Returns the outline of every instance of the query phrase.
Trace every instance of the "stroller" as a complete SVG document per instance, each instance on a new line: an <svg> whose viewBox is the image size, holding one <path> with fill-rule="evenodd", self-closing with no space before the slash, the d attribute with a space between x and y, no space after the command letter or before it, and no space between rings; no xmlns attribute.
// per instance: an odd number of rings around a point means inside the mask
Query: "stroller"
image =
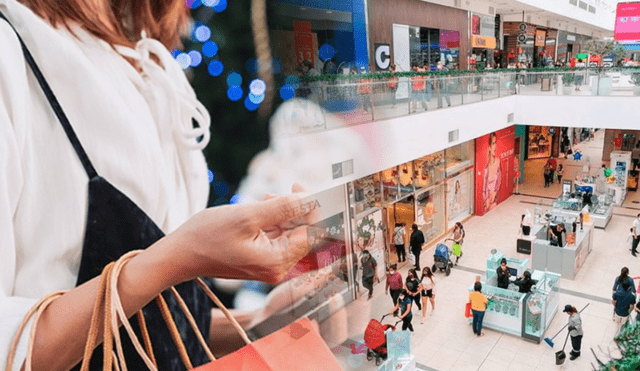
<svg viewBox="0 0 640 371"><path fill-rule="evenodd" d="M385 332L389 329L395 332L395 326L390 324L383 324L381 323L387 315L384 315L381 320L371 319L365 331L364 337L365 345L367 348L366 358L369 361L375 358L375 363L378 367L387 357L387 345ZM399 320L396 325L400 322Z"/></svg>
<svg viewBox="0 0 640 371"><path fill-rule="evenodd" d="M449 276L451 272L451 268L453 267L453 262L451 261L452 251L447 245L443 244L438 244L436 247L434 257L434 263L432 267L432 272L436 272L437 270L444 271L446 276ZM444 242L453 240L446 238Z"/></svg>

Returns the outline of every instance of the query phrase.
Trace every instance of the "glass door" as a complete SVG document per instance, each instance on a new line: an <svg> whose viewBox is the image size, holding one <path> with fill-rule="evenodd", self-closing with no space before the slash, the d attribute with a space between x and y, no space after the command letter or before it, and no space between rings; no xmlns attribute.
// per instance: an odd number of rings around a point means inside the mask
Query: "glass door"
<svg viewBox="0 0 640 371"><path fill-rule="evenodd" d="M387 239L388 243L387 256L387 265L398 263L400 267L408 263L399 263L397 251L396 252L394 241L394 230L397 223L402 223L406 233L404 240L405 250L405 254L409 254L409 237L411 233L411 227L415 222L414 196L409 196L389 205L385 208L387 227Z"/></svg>

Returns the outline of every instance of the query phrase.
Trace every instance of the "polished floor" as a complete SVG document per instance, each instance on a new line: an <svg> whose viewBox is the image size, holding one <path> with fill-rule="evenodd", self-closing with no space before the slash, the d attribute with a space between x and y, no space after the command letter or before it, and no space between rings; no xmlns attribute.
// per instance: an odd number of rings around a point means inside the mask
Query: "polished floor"
<svg viewBox="0 0 640 371"><path fill-rule="evenodd" d="M526 161L525 170L526 182L520 188L521 195L514 195L484 216L470 218L465 224L466 234L463 259L447 278L443 273L436 273L437 301L435 315L427 317L426 322L421 325L419 311L414 307L414 334L411 340L411 352L416 357L418 369L446 371L487 370L493 371L548 370L590 370L596 362L591 349L601 358L619 355L613 339L617 327L612 320L611 287L622 266L628 266L633 276L640 276L640 258L633 258L630 254L627 238L633 218L640 210L635 193L630 193L622 207L615 207L613 217L606 229L595 229L594 248L575 280L561 279L560 306L567 304L580 308L590 302L589 306L582 314L584 333L582 356L573 361L567 359L562 366L555 366L555 354L562 346L564 333L555 339L555 348L551 349L543 342L538 344L490 329L484 329L486 336L478 338L473 335L470 324L463 314L469 288L478 274L484 273L488 256L494 248L510 257L521 259L530 257L516 253L516 243L520 217L528 208L532 212L536 203L550 204L560 191L558 183L548 188L543 188L542 173L543 161ZM349 340L331 348L345 370L376 370L373 361L367 361L364 353L358 353L359 346L363 341L363 333L370 318L378 318L391 310L391 298L384 294L384 281L375 287L373 299L368 301L365 295L347 306L347 327ZM578 144L582 153L590 159L593 171L599 171L604 131L600 130L593 141ZM559 309L545 336L550 336L567 322L567 316ZM565 177L572 177L582 170L582 162L567 159ZM421 258L422 267L433 264L434 243L426 249ZM406 268L400 271L406 278ZM568 343L566 351L571 350Z"/></svg>

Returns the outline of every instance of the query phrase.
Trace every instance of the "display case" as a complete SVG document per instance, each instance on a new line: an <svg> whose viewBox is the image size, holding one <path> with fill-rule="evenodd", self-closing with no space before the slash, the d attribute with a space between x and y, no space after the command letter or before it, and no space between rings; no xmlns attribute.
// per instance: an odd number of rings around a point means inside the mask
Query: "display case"
<svg viewBox="0 0 640 371"><path fill-rule="evenodd" d="M615 178L614 183L609 187L615 187L616 189L615 197L614 201L616 205L621 206L626 197L628 173L631 167L631 152L627 151L613 151L610 155L610 161L611 159L610 167L612 170Z"/></svg>
<svg viewBox="0 0 640 371"><path fill-rule="evenodd" d="M491 281L491 278L496 275L497 268L500 267L500 263L502 258L506 258L508 267L511 271L512 277L516 277L522 274L527 268L529 264L529 259L520 260L506 257L501 253L493 248L491 255L487 260L487 265L486 278L488 283L493 285L497 285L497 282Z"/></svg>
<svg viewBox="0 0 640 371"><path fill-rule="evenodd" d="M538 271L534 271L531 278L537 281L531 292L525 299L523 322L523 337L538 342L542 340L559 306L559 296L558 292L560 279L559 275L554 273Z"/></svg>
<svg viewBox="0 0 640 371"><path fill-rule="evenodd" d="M611 195L604 194L599 196L591 195L591 204L588 209L591 218L595 227L605 229L612 217L613 211L613 199ZM579 215L583 209L583 201L581 197L572 197L564 195L555 200L553 203L551 213L552 216L562 217L568 220L574 219L579 221Z"/></svg>
<svg viewBox="0 0 640 371"><path fill-rule="evenodd" d="M516 291L496 287L487 282L483 283L482 292L488 297L488 302L484 317L483 324L484 327L490 328L517 336L521 336L522 332L522 311L526 294L520 293Z"/></svg>

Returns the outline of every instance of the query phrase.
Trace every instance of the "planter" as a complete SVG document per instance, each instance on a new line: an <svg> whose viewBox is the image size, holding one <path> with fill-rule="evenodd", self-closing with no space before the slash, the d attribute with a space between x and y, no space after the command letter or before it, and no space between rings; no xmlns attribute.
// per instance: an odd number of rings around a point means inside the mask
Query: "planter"
<svg viewBox="0 0 640 371"><path fill-rule="evenodd" d="M640 96L640 85L634 85L633 88L633 95L636 96Z"/></svg>
<svg viewBox="0 0 640 371"><path fill-rule="evenodd" d="M563 86L562 89L563 95L571 95L574 89L573 86Z"/></svg>

